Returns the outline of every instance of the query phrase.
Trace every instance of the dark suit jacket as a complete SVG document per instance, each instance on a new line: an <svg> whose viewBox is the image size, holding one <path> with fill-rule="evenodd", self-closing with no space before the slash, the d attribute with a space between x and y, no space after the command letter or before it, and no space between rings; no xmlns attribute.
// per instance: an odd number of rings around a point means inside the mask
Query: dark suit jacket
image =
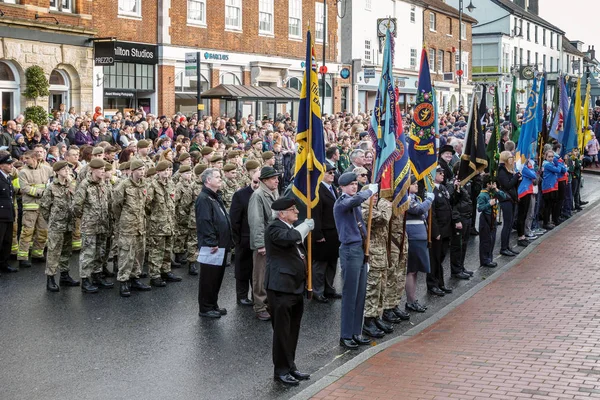
<svg viewBox="0 0 600 400"><path fill-rule="evenodd" d="M249 243L250 232L248 222L248 207L250 198L254 192L250 185L235 192L232 198L230 209L230 217L232 225L232 232L235 245L244 248L250 248L250 241Z"/></svg>
<svg viewBox="0 0 600 400"><path fill-rule="evenodd" d="M13 202L14 198L14 189L12 183L9 178L5 178L2 172L0 172L0 222L8 223L13 222L15 218L14 211L14 206Z"/></svg>
<svg viewBox="0 0 600 400"><path fill-rule="evenodd" d="M314 245L313 259L319 261L337 260L339 253L339 248L340 244L333 214L333 207L338 196L334 197L324 184L319 185L319 201L316 207L313 209L312 216L315 222L315 226L312 235ZM316 242L325 237L325 242L318 243Z"/></svg>
<svg viewBox="0 0 600 400"><path fill-rule="evenodd" d="M446 239L451 237L452 233L452 218L453 214L452 205L450 199L450 194L447 189L442 183L433 191L434 196L435 196L432 207L432 241L438 236L442 237L439 239Z"/></svg>
<svg viewBox="0 0 600 400"><path fill-rule="evenodd" d="M306 255L300 233L294 229L289 227L279 219L276 219L269 224L265 233L266 260L265 289L286 293L295 294L301 294L304 292L306 280L306 268L305 261Z"/></svg>

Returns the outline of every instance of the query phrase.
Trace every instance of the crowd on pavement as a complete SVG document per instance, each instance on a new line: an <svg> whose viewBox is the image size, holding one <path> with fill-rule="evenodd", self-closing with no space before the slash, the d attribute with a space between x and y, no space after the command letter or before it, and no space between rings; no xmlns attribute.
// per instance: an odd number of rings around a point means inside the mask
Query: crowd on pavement
<svg viewBox="0 0 600 400"><path fill-rule="evenodd" d="M542 164L530 159L519 171L515 166L515 143L509 140L513 126L502 118L498 170L480 173L463 186L457 177L467 129L467 116L459 111L443 113L440 118L438 166L435 172L435 190L427 194L413 176L410 186L410 205L405 215L394 216L390 199L378 198L378 186L372 182L374 158L373 143L367 132L370 115L343 113L323 116L327 171L319 188L320 201L306 220L305 209L291 191L296 153L296 123L288 113L269 118L184 115L158 116L139 110L106 118L98 106L94 112L56 111L46 125L38 125L20 115L4 124L0 138L0 272L17 272L34 264L45 265L46 290L59 293L61 287L78 286L87 294L114 287L116 278L120 296L129 297L132 290L147 291L183 280L173 271L186 269L189 275L199 275L199 316L219 319L228 312L217 303L226 265L234 265L237 304L252 307L258 320L273 320L275 377L292 386L309 377L297 370L293 361L302 312L302 296L306 283L304 242L312 230L312 301L325 303L342 298L341 346L353 350L393 331L394 325L410 318L410 312L424 313L428 308L416 298L417 273L426 273L428 294L441 297L453 290L444 278L443 263L449 252L452 279L469 280L474 274L464 263L470 236L479 235L480 267L492 269L496 228L501 225L501 255L513 258L519 251L509 245L513 227L517 232L517 246L524 247L584 207L581 195L583 163L598 163L599 142L593 136L582 155L577 149L560 158L560 144L545 144ZM370 196L374 196L368 272L362 260ZM70 275L69 261L74 251L79 253L79 281ZM339 259L344 287L341 294L333 287ZM595 109L589 129L600 132L599 112ZM405 132L411 126L412 110L402 113ZM488 114L486 139L490 137L493 120ZM10 256L16 257L18 264L9 263Z"/></svg>

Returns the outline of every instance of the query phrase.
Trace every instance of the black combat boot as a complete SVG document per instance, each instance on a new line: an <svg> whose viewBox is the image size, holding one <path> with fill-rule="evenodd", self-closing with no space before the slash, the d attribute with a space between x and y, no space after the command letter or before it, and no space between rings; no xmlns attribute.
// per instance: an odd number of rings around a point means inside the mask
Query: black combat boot
<svg viewBox="0 0 600 400"><path fill-rule="evenodd" d="M61 275L59 281L60 286L70 286L74 287L80 285L79 281L74 279L70 276L68 271L64 271L59 275Z"/></svg>
<svg viewBox="0 0 600 400"><path fill-rule="evenodd" d="M392 333L394 329L392 324L389 323L384 321L380 318L376 318L378 319L375 319L375 325L386 334Z"/></svg>
<svg viewBox="0 0 600 400"><path fill-rule="evenodd" d="M81 284L81 289L83 293L97 293L99 288L95 286L90 282L89 278L83 278Z"/></svg>
<svg viewBox="0 0 600 400"><path fill-rule="evenodd" d="M150 286L145 284L138 278L131 278L130 281L131 284L130 287L133 290L143 291L147 291L152 290Z"/></svg>
<svg viewBox="0 0 600 400"><path fill-rule="evenodd" d="M131 293L130 294L130 289L127 281L123 282L120 282L120 296L123 297L130 297Z"/></svg>
<svg viewBox="0 0 600 400"><path fill-rule="evenodd" d="M191 262L189 266L189 275L198 275L198 267L196 262Z"/></svg>
<svg viewBox="0 0 600 400"><path fill-rule="evenodd" d="M154 287L166 287L166 282L160 277L156 278L151 278L150 281L150 285Z"/></svg>
<svg viewBox="0 0 600 400"><path fill-rule="evenodd" d="M375 325L375 320L374 318L366 317L368 318L364 318L363 331L363 333L371 337L376 338L383 338L386 334Z"/></svg>
<svg viewBox="0 0 600 400"><path fill-rule="evenodd" d="M96 286L100 288L107 289L111 289L114 287L114 283L108 281L103 277L101 273L93 273L92 276L92 283Z"/></svg>
<svg viewBox="0 0 600 400"><path fill-rule="evenodd" d="M53 275L49 275L48 277L47 275L47 284L46 289L47 287L47 291L54 292L59 292L60 290L58 285L56 284L55 279Z"/></svg>
<svg viewBox="0 0 600 400"><path fill-rule="evenodd" d="M182 278L173 274L170 270L169 272L165 273L161 273L161 276L164 281L169 282L181 282L182 280Z"/></svg>
<svg viewBox="0 0 600 400"><path fill-rule="evenodd" d="M384 309L382 319L387 322L392 323L400 323L401 321L400 317L399 317L394 313L393 309Z"/></svg>

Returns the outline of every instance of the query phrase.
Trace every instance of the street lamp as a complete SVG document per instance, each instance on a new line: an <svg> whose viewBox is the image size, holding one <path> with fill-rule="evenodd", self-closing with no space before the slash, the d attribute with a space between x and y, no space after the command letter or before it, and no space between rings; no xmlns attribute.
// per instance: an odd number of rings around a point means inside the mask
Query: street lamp
<svg viewBox="0 0 600 400"><path fill-rule="evenodd" d="M462 70L462 25L463 9L464 3L463 5L463 0L459 0L459 70ZM459 111L462 105L462 72L459 75ZM471 0L467 8L467 9L471 14L476 7L473 4Z"/></svg>

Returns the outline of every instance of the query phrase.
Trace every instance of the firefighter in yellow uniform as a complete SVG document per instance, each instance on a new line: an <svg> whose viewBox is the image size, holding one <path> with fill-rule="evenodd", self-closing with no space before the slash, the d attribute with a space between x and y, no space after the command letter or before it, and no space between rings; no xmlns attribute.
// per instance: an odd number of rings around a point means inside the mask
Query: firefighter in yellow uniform
<svg viewBox="0 0 600 400"><path fill-rule="evenodd" d="M31 248L31 258L44 260L44 250L47 239L47 223L43 218L39 210L39 203L50 177L50 169L40 163L36 156L36 152L32 150L24 153L23 160L26 164L19 173L19 182L22 194L23 210L22 225L17 256L20 267L30 267L29 253Z"/></svg>
<svg viewBox="0 0 600 400"><path fill-rule="evenodd" d="M14 203L15 217L16 215L15 222L13 225L13 234L11 250L11 256L16 257L18 252L19 243L18 242L18 224L17 219L19 214L18 211L18 198L21 194L20 185L18 177L18 173L15 173L12 182L14 190Z"/></svg>

